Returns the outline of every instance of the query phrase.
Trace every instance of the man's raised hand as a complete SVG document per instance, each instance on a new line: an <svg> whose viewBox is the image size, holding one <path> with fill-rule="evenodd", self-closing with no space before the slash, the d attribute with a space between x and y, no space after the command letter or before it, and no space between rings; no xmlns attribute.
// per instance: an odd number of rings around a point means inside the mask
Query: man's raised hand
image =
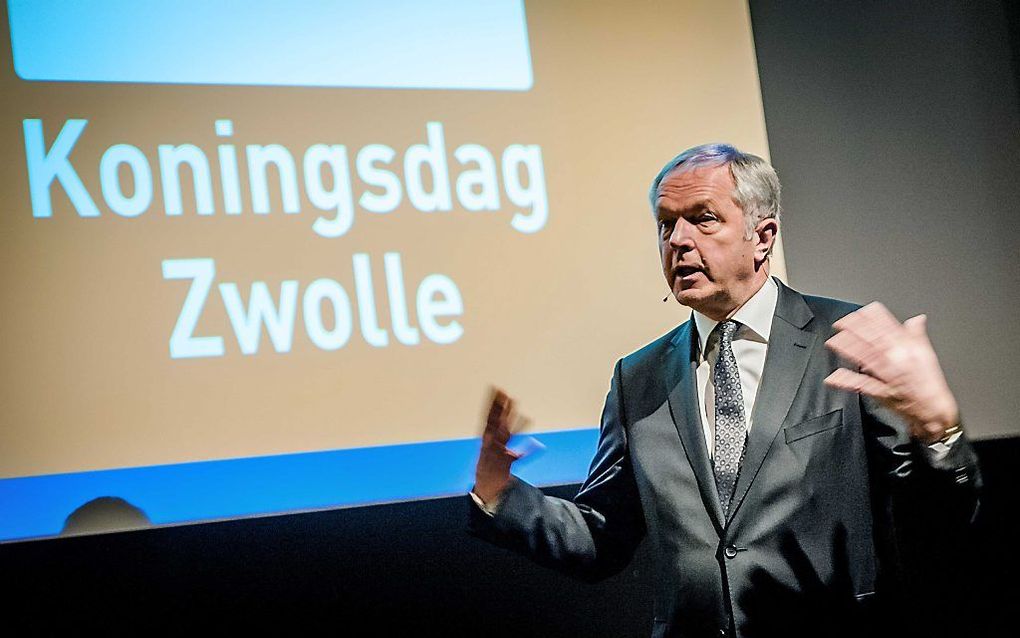
<svg viewBox="0 0 1020 638"><path fill-rule="evenodd" d="M926 317L922 315L911 318L900 324L887 308L879 302L874 302L834 322L837 333L826 342L826 346L858 367L859 372L840 367L826 378L825 383L831 387L860 393L873 397L899 415L909 424L911 437L925 443L937 441L952 427L959 423L958 406L946 380L926 331Z"/></svg>
<svg viewBox="0 0 1020 638"><path fill-rule="evenodd" d="M474 493L486 503L495 502L509 483L511 463L523 457L523 453L509 449L507 445L512 435L518 432L527 425L528 420L517 413L513 399L500 389L492 387L490 405L485 421L479 458L477 463Z"/></svg>

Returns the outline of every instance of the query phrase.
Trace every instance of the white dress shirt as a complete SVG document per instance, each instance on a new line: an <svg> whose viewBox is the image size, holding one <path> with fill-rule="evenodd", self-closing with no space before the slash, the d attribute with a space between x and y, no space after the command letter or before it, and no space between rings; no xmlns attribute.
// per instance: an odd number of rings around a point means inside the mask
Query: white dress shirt
<svg viewBox="0 0 1020 638"><path fill-rule="evenodd" d="M773 317L778 300L778 286L770 276L755 294L732 315L731 319L740 324L732 342L732 350L738 367L743 397L745 424L749 432L753 424L751 418L765 362ZM718 338L708 339L718 322L695 310L692 314L697 330L699 349L696 375L698 399L703 430L710 459L714 457L715 427L715 394L712 376L718 356Z"/></svg>

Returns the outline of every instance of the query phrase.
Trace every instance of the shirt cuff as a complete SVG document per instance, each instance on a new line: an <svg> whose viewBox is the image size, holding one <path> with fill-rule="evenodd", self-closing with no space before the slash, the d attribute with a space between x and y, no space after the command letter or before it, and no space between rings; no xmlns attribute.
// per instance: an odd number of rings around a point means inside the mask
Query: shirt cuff
<svg viewBox="0 0 1020 638"><path fill-rule="evenodd" d="M471 491L470 496L477 506L490 517L494 516L501 500L498 496L493 502L486 504L475 492Z"/></svg>
<svg viewBox="0 0 1020 638"><path fill-rule="evenodd" d="M930 458L936 461L942 461L949 453L953 445L959 438L962 434L962 430L954 434L945 442L939 441L929 444L925 447Z"/></svg>

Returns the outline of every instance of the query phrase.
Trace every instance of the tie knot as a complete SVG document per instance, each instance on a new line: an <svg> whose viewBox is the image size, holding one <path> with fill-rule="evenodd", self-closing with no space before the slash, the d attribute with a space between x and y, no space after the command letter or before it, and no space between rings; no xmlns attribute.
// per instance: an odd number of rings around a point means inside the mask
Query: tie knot
<svg viewBox="0 0 1020 638"><path fill-rule="evenodd" d="M719 338L722 343L730 344L738 329L740 324L733 320L726 320L717 324L715 329L719 334Z"/></svg>

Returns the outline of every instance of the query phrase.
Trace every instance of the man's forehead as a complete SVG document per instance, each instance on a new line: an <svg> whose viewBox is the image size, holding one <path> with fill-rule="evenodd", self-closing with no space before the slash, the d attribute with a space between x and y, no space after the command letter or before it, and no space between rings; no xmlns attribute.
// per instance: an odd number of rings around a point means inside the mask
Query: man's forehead
<svg viewBox="0 0 1020 638"><path fill-rule="evenodd" d="M660 192L665 186L672 186L704 184L717 184L731 187L735 185L728 163L699 163L691 165L681 164L664 175L659 185Z"/></svg>
<svg viewBox="0 0 1020 638"><path fill-rule="evenodd" d="M722 198L731 196L735 186L727 165L718 165L686 167L681 166L667 174L658 185L655 204L657 209L672 210L686 209L716 203Z"/></svg>

